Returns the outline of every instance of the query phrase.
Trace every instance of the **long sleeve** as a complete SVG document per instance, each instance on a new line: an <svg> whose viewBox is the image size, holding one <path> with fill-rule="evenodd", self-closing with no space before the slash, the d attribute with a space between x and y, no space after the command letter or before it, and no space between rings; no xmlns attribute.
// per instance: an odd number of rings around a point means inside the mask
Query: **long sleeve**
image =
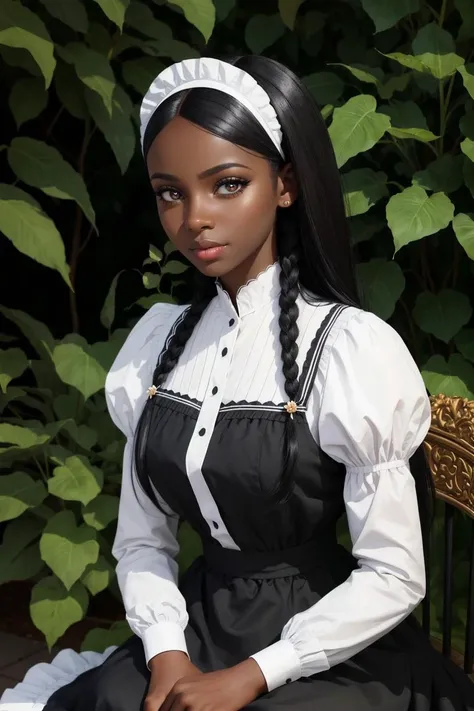
<svg viewBox="0 0 474 711"><path fill-rule="evenodd" d="M124 458L118 524L113 553L118 562L116 571L128 622L133 632L142 639L147 662L162 651L179 650L187 652L184 631L188 621L185 602L177 586L178 568L175 560L178 550L176 536L178 520L172 510L165 514L156 507L142 490L135 473L133 457L134 433L145 399L153 368L169 329L180 311L167 305L159 305L149 311L132 331L113 365L106 382L106 396L111 418L127 437Z"/></svg>
<svg viewBox="0 0 474 711"><path fill-rule="evenodd" d="M358 565L348 579L311 607L290 619L284 627L279 641L253 656L261 668L270 690L290 680L321 672L352 657L391 630L411 613L425 595L425 574L421 531L414 480L407 461L424 440L430 424L430 405L421 376L402 340L392 328L372 314L357 311L340 330L332 346L323 383L313 397L315 436L323 450L335 460L346 465L344 498L352 544L352 552Z"/></svg>

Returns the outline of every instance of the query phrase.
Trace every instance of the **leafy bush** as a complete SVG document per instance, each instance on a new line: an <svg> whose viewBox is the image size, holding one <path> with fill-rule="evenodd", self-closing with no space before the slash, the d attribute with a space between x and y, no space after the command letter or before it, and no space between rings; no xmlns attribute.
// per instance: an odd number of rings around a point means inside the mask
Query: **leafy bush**
<svg viewBox="0 0 474 711"><path fill-rule="evenodd" d="M151 80L169 62L205 54L264 53L289 65L304 79L327 120L345 190L361 284L368 307L399 329L419 364L429 391L474 398L474 333L471 304L474 250L474 64L473 60L474 10L471 0L405 0L255 0L217 0L153 0L68 0L67 4L50 0L2 0L0 8L0 58L10 120L0 158L5 182L0 185L0 230L25 259L0 242L0 249L38 284L49 274L47 291L57 308L45 308L44 289L37 288L38 299L28 301L28 314L16 308L25 288L15 283L1 312L9 324L0 356L0 445L0 520L8 521L0 549L0 580L34 579L31 617L51 645L86 612L89 596L114 585L110 547L117 507L122 439L107 418L103 392L105 372L139 310L155 302L185 298L188 287L184 266L162 238L142 167L137 130L139 101ZM460 536L456 554L460 562L456 594L464 596L468 576L462 567L464 536ZM100 647L125 633L119 625L108 639L92 635L86 645ZM182 554L188 562L194 541L188 538ZM114 329L116 311L124 328ZM141 272L142 288L133 279Z"/></svg>

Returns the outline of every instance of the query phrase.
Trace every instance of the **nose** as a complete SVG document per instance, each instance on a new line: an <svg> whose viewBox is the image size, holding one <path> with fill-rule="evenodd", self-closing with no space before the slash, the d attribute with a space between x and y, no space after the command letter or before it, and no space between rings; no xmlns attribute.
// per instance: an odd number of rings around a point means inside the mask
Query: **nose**
<svg viewBox="0 0 474 711"><path fill-rule="evenodd" d="M195 197L193 198L188 198L185 205L185 212L184 219L187 229L191 232L198 233L198 234L204 230L209 230L215 228L215 221L210 208L204 199Z"/></svg>

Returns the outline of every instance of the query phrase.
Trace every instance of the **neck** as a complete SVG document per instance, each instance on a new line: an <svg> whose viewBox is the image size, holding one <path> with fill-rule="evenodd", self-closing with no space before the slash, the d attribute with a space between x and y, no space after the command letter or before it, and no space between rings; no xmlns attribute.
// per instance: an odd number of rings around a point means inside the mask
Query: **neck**
<svg viewBox="0 0 474 711"><path fill-rule="evenodd" d="M250 256L233 270L221 278L220 281L229 295L235 307L236 305L236 296L239 288L244 285L250 280L255 278L268 267L277 261L276 239L272 235L258 251Z"/></svg>

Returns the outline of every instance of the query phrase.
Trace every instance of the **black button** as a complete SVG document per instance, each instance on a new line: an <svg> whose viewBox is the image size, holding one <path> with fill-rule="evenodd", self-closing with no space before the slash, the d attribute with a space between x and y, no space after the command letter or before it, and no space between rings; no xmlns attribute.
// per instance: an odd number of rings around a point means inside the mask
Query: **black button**
<svg viewBox="0 0 474 711"><path fill-rule="evenodd" d="M219 526L219 524L215 521L212 522L214 527L217 529Z"/></svg>
<svg viewBox="0 0 474 711"><path fill-rule="evenodd" d="M229 322L229 327L232 327L235 323L235 319L231 319Z"/></svg>
<svg viewBox="0 0 474 711"><path fill-rule="evenodd" d="M286 684L291 683L292 679L291 681L291 678L290 678L286 680Z"/></svg>
<svg viewBox="0 0 474 711"><path fill-rule="evenodd" d="M207 429L203 428L199 431L199 435L201 436L204 436L206 432L206 430Z"/></svg>
<svg viewBox="0 0 474 711"><path fill-rule="evenodd" d="M215 386L212 390L212 394L215 395L217 394L218 390L219 389Z"/></svg>
<svg viewBox="0 0 474 711"><path fill-rule="evenodd" d="M222 356L224 357L226 356L228 352L228 348L226 346L222 351Z"/></svg>

